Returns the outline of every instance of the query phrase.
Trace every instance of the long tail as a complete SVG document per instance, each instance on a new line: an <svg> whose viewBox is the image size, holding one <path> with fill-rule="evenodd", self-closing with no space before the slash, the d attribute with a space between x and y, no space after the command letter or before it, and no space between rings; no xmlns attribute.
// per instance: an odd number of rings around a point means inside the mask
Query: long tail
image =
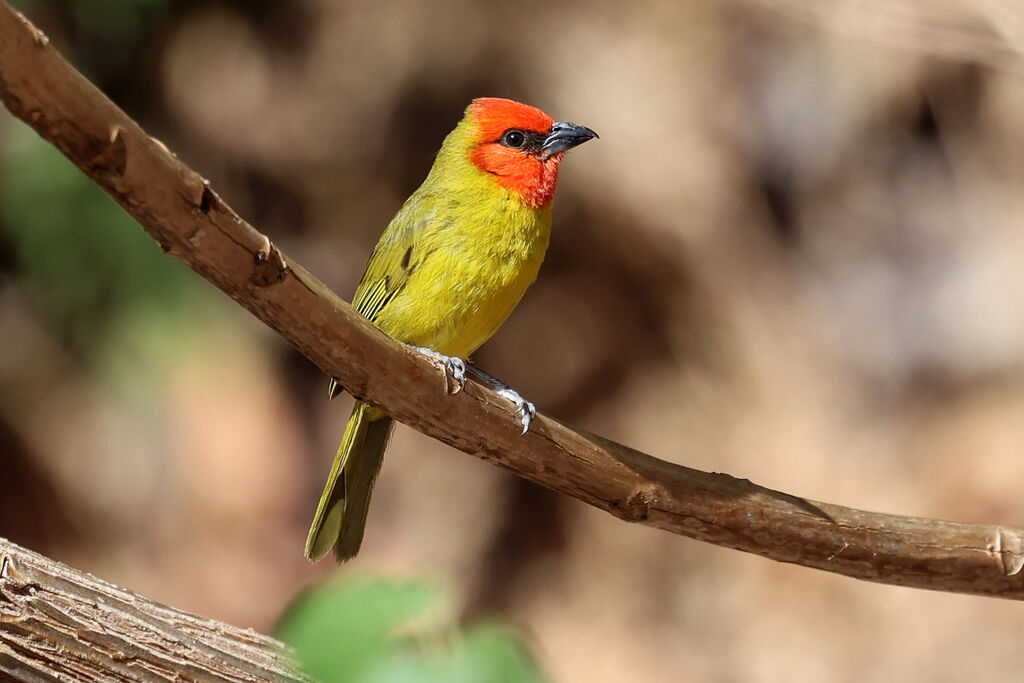
<svg viewBox="0 0 1024 683"><path fill-rule="evenodd" d="M363 402L357 400L335 458L306 542L305 553L310 560L317 561L333 547L339 562L349 559L358 552L363 536L371 494L382 463L384 453L392 430L394 420Z"/></svg>

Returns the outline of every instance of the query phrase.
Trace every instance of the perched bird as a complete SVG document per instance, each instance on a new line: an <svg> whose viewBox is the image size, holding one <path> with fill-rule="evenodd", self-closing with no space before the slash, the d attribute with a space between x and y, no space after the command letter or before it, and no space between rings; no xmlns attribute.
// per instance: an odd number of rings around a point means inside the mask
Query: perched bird
<svg viewBox="0 0 1024 683"><path fill-rule="evenodd" d="M410 345L439 361L459 384L464 381L465 359L498 330L536 277L548 245L551 221L550 209L564 152L597 136L591 129L566 122L557 122L537 108L506 99L484 97L473 101L454 130L447 136L425 181L406 201L378 241L353 299L355 309L393 338ZM336 455L306 542L305 555L315 561L333 547L339 562L355 556L361 544L372 491L394 421L384 413L357 400ZM506 386L481 372L516 404L526 433L535 412L532 405ZM332 379L331 396L341 391Z"/></svg>

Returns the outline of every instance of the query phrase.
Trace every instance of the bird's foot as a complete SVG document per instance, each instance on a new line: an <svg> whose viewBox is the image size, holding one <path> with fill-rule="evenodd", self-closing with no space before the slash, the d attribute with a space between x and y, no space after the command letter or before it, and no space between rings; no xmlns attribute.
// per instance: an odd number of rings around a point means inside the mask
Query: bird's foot
<svg viewBox="0 0 1024 683"><path fill-rule="evenodd" d="M484 382L492 387L499 395L513 403L514 411L519 418L522 429L521 434L526 435L537 413L535 405L521 396L506 383L474 365L470 365L469 370Z"/></svg>
<svg viewBox="0 0 1024 683"><path fill-rule="evenodd" d="M447 356L428 348L409 345L410 347L424 356L443 372L446 384L446 390L451 394L456 394L464 388L466 380L466 363L463 359L453 356Z"/></svg>
<svg viewBox="0 0 1024 683"><path fill-rule="evenodd" d="M515 407L514 412L518 415L522 428L521 434L525 435L528 431L537 413L535 405L531 402L525 399L516 391L508 387L502 389L498 389L497 393L512 402Z"/></svg>

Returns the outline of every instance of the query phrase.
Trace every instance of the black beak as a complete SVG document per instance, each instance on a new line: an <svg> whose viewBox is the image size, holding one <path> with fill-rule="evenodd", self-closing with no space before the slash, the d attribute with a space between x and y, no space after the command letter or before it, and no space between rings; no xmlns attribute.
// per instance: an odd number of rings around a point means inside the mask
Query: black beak
<svg viewBox="0 0 1024 683"><path fill-rule="evenodd" d="M552 127L541 148L541 157L545 160L556 154L570 149L598 136L596 132L586 127L577 125L570 122L555 122Z"/></svg>

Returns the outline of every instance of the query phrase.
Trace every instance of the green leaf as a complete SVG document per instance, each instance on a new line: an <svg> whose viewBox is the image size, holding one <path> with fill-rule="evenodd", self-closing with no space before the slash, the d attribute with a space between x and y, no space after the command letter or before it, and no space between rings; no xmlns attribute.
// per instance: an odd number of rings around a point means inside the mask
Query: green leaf
<svg viewBox="0 0 1024 683"><path fill-rule="evenodd" d="M391 683L404 681L430 683L533 683L545 680L515 631L510 627L496 623L487 623L461 628L451 621L451 603L435 588L423 582L398 582L376 578L355 581L333 582L316 588L298 598L282 620L277 632L278 637L295 648L300 662L309 674L326 683Z"/></svg>

